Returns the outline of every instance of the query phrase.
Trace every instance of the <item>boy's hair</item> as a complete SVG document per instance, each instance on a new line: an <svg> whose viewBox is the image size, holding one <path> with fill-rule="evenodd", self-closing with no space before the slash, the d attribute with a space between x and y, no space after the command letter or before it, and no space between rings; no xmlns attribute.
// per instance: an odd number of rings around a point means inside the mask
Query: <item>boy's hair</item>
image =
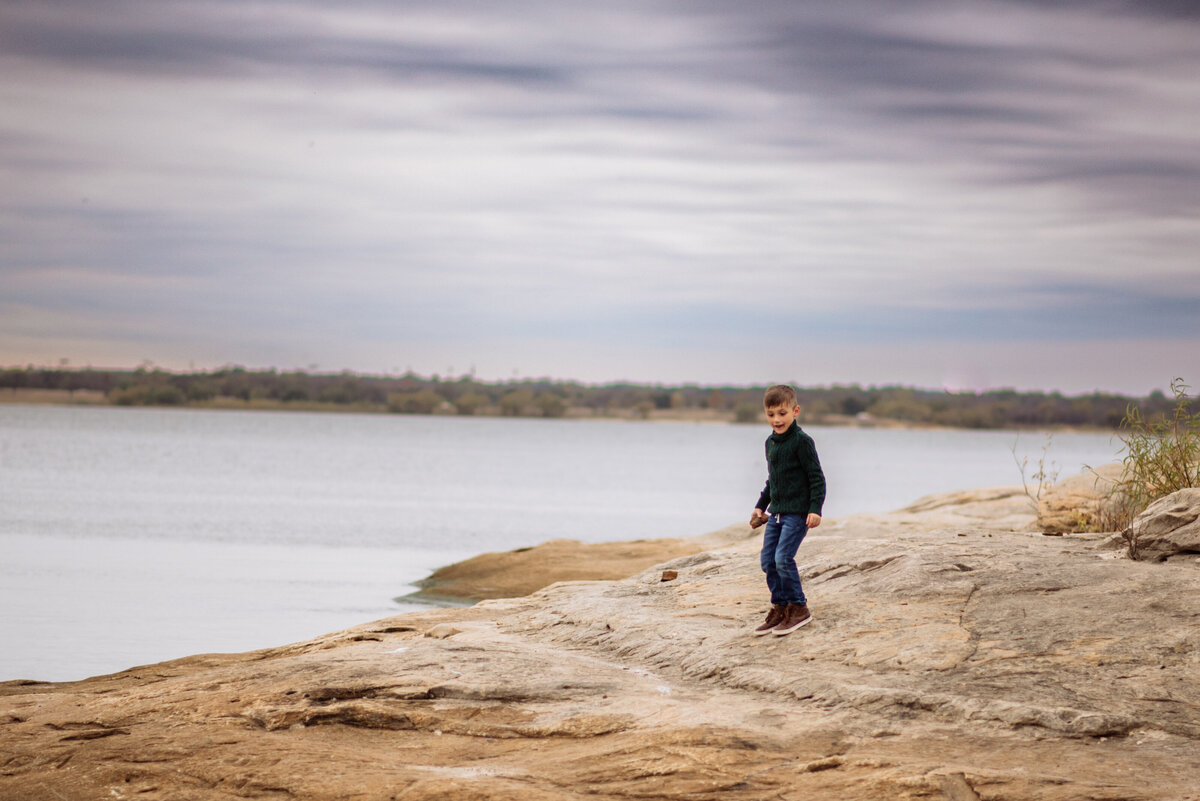
<svg viewBox="0 0 1200 801"><path fill-rule="evenodd" d="M774 385L767 389L765 393L763 403L765 408L784 406L790 409L797 405L797 397L793 388L788 385Z"/></svg>

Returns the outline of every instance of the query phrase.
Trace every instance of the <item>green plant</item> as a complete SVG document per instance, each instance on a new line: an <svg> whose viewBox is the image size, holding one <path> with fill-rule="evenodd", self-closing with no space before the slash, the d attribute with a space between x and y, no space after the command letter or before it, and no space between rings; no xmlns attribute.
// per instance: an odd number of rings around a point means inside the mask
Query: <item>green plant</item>
<svg viewBox="0 0 1200 801"><path fill-rule="evenodd" d="M1038 510L1041 498L1045 491L1054 485L1057 480L1059 472L1057 464L1053 462L1047 463L1047 455L1052 444L1053 434L1047 434L1041 450L1041 454L1036 463L1037 468L1030 478L1035 482L1033 491L1026 477L1026 472L1029 466L1029 457L1018 458L1016 452L1018 441L1014 441L1011 451L1014 459L1018 466L1021 474L1023 488L1033 507L1035 514Z"/></svg>
<svg viewBox="0 0 1200 801"><path fill-rule="evenodd" d="M1136 405L1130 404L1122 421L1123 434L1119 435L1125 454L1123 458L1124 472L1114 491L1125 495L1128 520L1122 521L1126 527L1133 518L1155 500L1181 489L1200 486L1200 412L1191 412L1187 390L1191 388L1180 378L1174 378L1170 385L1174 398L1174 409L1162 416L1148 419ZM1126 534L1131 557L1137 553L1137 543L1132 541L1132 534Z"/></svg>

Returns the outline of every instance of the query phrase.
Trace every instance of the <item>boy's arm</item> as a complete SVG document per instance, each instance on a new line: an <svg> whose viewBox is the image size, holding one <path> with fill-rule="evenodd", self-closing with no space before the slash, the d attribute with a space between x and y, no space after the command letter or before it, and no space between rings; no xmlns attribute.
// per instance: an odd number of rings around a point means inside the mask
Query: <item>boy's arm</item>
<svg viewBox="0 0 1200 801"><path fill-rule="evenodd" d="M805 473L809 482L809 503L808 516L810 520L815 517L817 522L808 522L810 528L815 527L820 524L820 518L826 493L826 483L823 471L815 447L810 438L801 450L801 456Z"/></svg>
<svg viewBox="0 0 1200 801"><path fill-rule="evenodd" d="M769 506L771 498L770 483L769 479L768 479L755 505L755 511L758 512L765 513Z"/></svg>
<svg viewBox="0 0 1200 801"><path fill-rule="evenodd" d="M760 496L750 517L750 527L757 528L764 524L768 518L766 511L770 502L770 485L768 479Z"/></svg>

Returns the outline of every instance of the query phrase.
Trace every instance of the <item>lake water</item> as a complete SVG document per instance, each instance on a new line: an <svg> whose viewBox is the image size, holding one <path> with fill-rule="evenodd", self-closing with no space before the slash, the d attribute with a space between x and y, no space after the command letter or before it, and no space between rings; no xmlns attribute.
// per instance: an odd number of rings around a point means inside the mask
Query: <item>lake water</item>
<svg viewBox="0 0 1200 801"><path fill-rule="evenodd" d="M765 478L764 426L33 406L0 406L0 679L70 680L196 653L246 650L279 645L420 607L401 598L434 568L486 551L509 550L560 537L592 542L702 534L747 518ZM827 516L889 511L925 495L959 489L1021 483L1012 448L1035 469L1046 438L1036 433L811 428L828 479ZM1065 475L1116 459L1119 443L1108 434L1055 434L1047 456Z"/></svg>

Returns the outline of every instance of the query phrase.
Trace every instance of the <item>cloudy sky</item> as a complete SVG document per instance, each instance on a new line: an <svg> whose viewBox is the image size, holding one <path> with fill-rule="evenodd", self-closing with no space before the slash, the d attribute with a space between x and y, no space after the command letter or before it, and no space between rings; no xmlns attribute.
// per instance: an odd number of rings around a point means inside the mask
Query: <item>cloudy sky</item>
<svg viewBox="0 0 1200 801"><path fill-rule="evenodd" d="M1180 375L1200 385L1200 5L1184 0L1041 3L1030 0L742 0L478 1L454 0L6 0L0 17L0 365L256 367L564 378L587 381L847 383L1145 393Z"/></svg>

